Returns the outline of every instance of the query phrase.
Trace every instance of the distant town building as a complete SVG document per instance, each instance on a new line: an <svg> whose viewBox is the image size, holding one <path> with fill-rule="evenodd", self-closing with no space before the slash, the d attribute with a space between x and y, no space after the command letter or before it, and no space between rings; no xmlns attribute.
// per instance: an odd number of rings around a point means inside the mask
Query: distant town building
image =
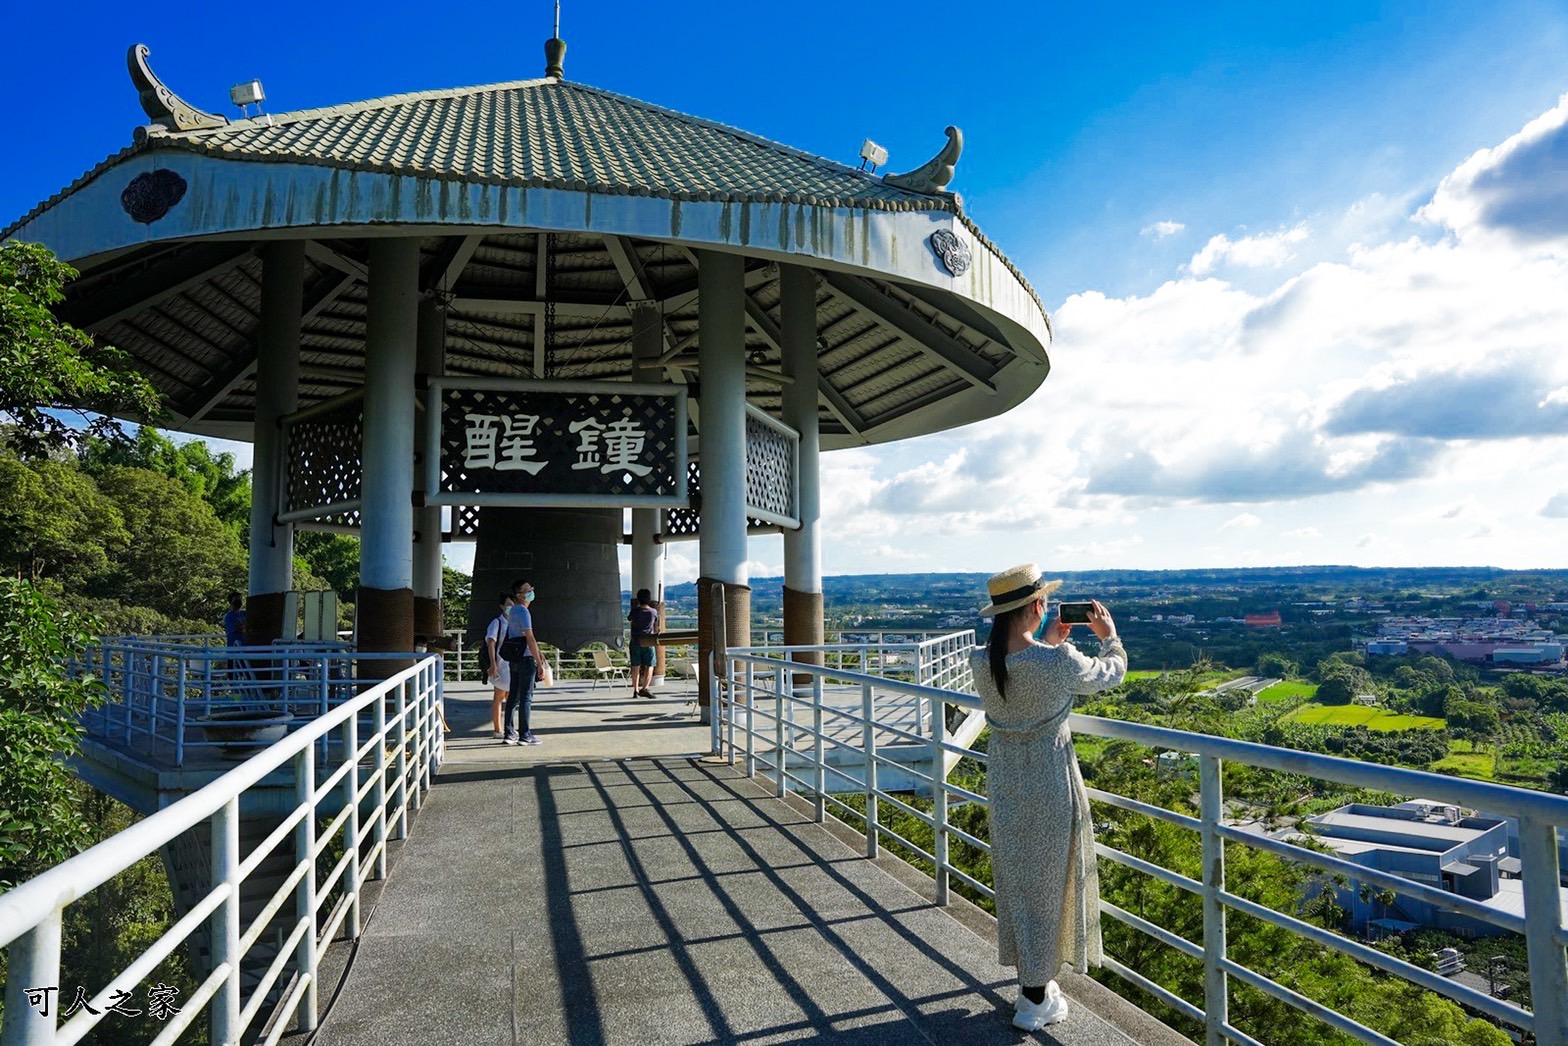
<svg viewBox="0 0 1568 1046"><path fill-rule="evenodd" d="M1279 627L1283 624L1280 613L1277 609L1266 613L1246 614L1244 620L1247 627Z"/></svg>
<svg viewBox="0 0 1568 1046"><path fill-rule="evenodd" d="M1564 658L1564 642L1556 633L1540 627L1531 619L1500 617L1462 619L1458 618L1391 617L1379 623L1377 636L1357 636L1355 646L1369 654L1440 654L1459 660L1545 667L1561 666Z"/></svg>
<svg viewBox="0 0 1568 1046"><path fill-rule="evenodd" d="M1388 807L1353 803L1307 819L1312 837L1346 860L1471 899L1497 911L1522 917L1524 909L1516 833L1505 818L1485 816L1437 801L1418 799ZM1361 881L1352 878L1343 886L1324 886L1336 890L1336 901L1350 912L1352 923L1359 932L1374 927L1396 932L1423 925L1481 937L1503 932L1487 923L1396 892L1393 901L1378 900L1376 887L1363 899ZM1560 890L1563 904L1568 911L1568 890Z"/></svg>

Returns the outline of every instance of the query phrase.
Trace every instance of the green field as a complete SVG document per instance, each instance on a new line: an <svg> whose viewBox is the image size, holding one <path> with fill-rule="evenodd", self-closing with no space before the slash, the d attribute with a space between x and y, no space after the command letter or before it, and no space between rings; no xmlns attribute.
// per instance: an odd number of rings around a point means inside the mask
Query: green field
<svg viewBox="0 0 1568 1046"><path fill-rule="evenodd" d="M1257 695L1260 702L1267 703L1291 701L1301 699L1311 699L1316 693L1318 688L1316 684L1297 681L1289 681L1276 684L1262 691Z"/></svg>
<svg viewBox="0 0 1568 1046"><path fill-rule="evenodd" d="M1463 753L1450 751L1449 755L1431 765L1430 769L1435 772L1450 772L1466 778L1490 781L1494 779L1494 756L1489 753L1485 754Z"/></svg>
<svg viewBox="0 0 1568 1046"><path fill-rule="evenodd" d="M1397 714L1373 707L1357 705L1324 705L1308 703L1288 714L1286 718L1300 723L1342 726L1363 726L1369 729L1387 731L1411 729L1442 729L1446 722L1440 718Z"/></svg>

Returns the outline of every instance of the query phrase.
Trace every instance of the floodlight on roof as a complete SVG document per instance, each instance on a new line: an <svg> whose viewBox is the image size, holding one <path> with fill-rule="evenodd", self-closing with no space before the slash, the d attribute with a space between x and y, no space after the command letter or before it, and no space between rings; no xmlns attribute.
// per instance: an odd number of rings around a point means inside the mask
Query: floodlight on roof
<svg viewBox="0 0 1568 1046"><path fill-rule="evenodd" d="M873 173L879 165L887 163L888 154L887 150L867 137L862 143L859 154L862 161L861 170L865 170L868 162Z"/></svg>
<svg viewBox="0 0 1568 1046"><path fill-rule="evenodd" d="M230 92L231 102L240 108L247 118L251 115L247 106L254 104L257 108L257 116L262 116L261 103L266 99L260 80L252 80L232 86ZM269 114L265 116L268 127L272 125L272 120Z"/></svg>
<svg viewBox="0 0 1568 1046"><path fill-rule="evenodd" d="M247 106L253 104L259 105L265 98L263 88L259 80L251 80L231 87L230 94L232 103L243 109Z"/></svg>

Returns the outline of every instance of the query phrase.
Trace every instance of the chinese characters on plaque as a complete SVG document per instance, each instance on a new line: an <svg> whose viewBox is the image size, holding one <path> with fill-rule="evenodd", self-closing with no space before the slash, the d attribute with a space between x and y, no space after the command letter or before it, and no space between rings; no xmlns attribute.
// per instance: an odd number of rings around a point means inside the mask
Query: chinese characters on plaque
<svg viewBox="0 0 1568 1046"><path fill-rule="evenodd" d="M430 502L462 502L465 495L484 495L494 500L563 499L614 499L629 505L652 500L667 502L684 496L686 417L684 391L672 386L635 386L614 383L512 382L453 379L431 386L440 403L439 451L440 481Z"/></svg>

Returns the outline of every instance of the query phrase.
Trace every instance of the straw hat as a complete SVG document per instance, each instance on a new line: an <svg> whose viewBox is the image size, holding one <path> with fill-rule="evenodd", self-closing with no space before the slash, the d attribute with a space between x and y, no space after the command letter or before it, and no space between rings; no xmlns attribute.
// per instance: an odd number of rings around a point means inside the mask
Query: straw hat
<svg viewBox="0 0 1568 1046"><path fill-rule="evenodd" d="M1013 567L990 577L987 582L987 589L992 603L980 610L979 614L984 617L993 616L1022 606L1042 596L1047 596L1063 585L1061 580L1045 580L1037 564L1030 563Z"/></svg>

